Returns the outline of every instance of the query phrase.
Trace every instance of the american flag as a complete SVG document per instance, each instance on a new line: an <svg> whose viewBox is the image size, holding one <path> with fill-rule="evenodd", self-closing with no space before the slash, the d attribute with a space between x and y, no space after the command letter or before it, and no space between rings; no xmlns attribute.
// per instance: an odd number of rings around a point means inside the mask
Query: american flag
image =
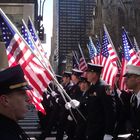
<svg viewBox="0 0 140 140"><path fill-rule="evenodd" d="M79 63L77 59L76 52L74 51L72 51L72 56L73 54L72 59L73 65L73 69L79 69Z"/></svg>
<svg viewBox="0 0 140 140"><path fill-rule="evenodd" d="M79 69L84 72L87 70L87 64L85 58L83 54L83 52L81 48L80 44L78 44L79 48L80 55L79 60Z"/></svg>
<svg viewBox="0 0 140 140"><path fill-rule="evenodd" d="M89 51L89 55L92 63L97 64L98 64L97 57L97 51L91 37L89 37L89 43L87 45Z"/></svg>
<svg viewBox="0 0 140 140"><path fill-rule="evenodd" d="M114 53L110 53L111 44L109 42L108 37L105 31L104 34L103 38L102 47L101 54L102 64L100 64L104 66L102 73L102 79L106 81L109 85L114 86L114 82L115 82L116 75L118 71L117 65L114 58L115 58Z"/></svg>
<svg viewBox="0 0 140 140"><path fill-rule="evenodd" d="M0 11L0 27L2 31L2 36L5 42L6 50L7 55L8 59L9 66L13 66L19 64L20 64L24 72L25 76L26 79L33 88L33 91L30 93L28 94L32 95L33 101L36 106L38 110L42 111L44 114L44 110L43 107L40 102L41 102L42 98L42 94L47 86L47 84L51 81L52 77L49 74L43 67L40 62L30 50L27 43L25 41L21 36L17 29L16 28L4 13L1 9Z"/></svg>
<svg viewBox="0 0 140 140"><path fill-rule="evenodd" d="M128 35L127 34L126 30L123 28L122 36L123 42L123 46L124 48L127 47L129 51L130 60L129 60L128 64L138 65L139 66L140 65L140 61L137 55L133 45Z"/></svg>
<svg viewBox="0 0 140 140"><path fill-rule="evenodd" d="M97 38L95 46L96 46L97 54L96 58L97 57L98 64L101 64L101 45L99 39L100 38Z"/></svg>
<svg viewBox="0 0 140 140"><path fill-rule="evenodd" d="M137 55L140 60L140 50L137 42L135 36L134 38L134 47Z"/></svg>
<svg viewBox="0 0 140 140"><path fill-rule="evenodd" d="M25 20L22 20L23 24L22 23L21 34L27 43L29 47L30 47L33 52L41 62L43 65L44 66L46 66L46 64L38 49L37 48L37 47L34 41L32 36L31 35L31 34L28 29L24 21Z"/></svg>
<svg viewBox="0 0 140 140"><path fill-rule="evenodd" d="M125 90L126 88L124 81L124 77L123 76L125 73L126 69L126 65L129 64L136 65L140 66L140 61L137 56L135 52L132 44L124 28L123 27L122 36L122 44L123 42L122 46L123 44L122 59L122 66L120 78L120 88L121 90Z"/></svg>
<svg viewBox="0 0 140 140"><path fill-rule="evenodd" d="M48 65L46 66L50 68L51 67L49 62L47 58L47 55L45 54L47 54L44 50L41 44L41 42L37 34L34 26L29 16L28 21L28 28L36 45L37 47L38 52L39 52L43 59L43 61L47 62L44 64Z"/></svg>

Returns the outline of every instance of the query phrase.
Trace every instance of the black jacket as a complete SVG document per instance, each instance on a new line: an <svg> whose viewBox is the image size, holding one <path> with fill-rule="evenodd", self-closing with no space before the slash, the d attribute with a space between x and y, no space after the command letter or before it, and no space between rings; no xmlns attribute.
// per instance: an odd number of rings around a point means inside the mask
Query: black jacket
<svg viewBox="0 0 140 140"><path fill-rule="evenodd" d="M131 115L132 129L132 140L135 139L135 140L139 140L140 138L140 105L138 106L135 105L134 100L135 95L132 95L130 102L131 109L130 110Z"/></svg>
<svg viewBox="0 0 140 140"><path fill-rule="evenodd" d="M14 121L9 118L4 116L0 114L0 140L30 140L30 139L21 128L17 123L17 122Z"/></svg>
<svg viewBox="0 0 140 140"><path fill-rule="evenodd" d="M108 85L106 85L104 81L100 80L94 85L91 85L91 86L88 91L88 96L89 96L88 100L88 104L87 121L88 121L87 126L87 135L89 139L89 140L91 139L98 140L102 140L104 135L107 134L113 135L114 128L115 122L115 115L114 111L115 111L114 103L112 97L108 92Z"/></svg>

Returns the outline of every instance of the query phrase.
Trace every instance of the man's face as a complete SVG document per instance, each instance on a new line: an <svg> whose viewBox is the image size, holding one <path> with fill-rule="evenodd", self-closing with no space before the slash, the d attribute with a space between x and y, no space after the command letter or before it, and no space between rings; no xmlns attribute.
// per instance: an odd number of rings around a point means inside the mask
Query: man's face
<svg viewBox="0 0 140 140"><path fill-rule="evenodd" d="M64 84L70 81L70 78L65 76L62 78L62 80Z"/></svg>
<svg viewBox="0 0 140 140"><path fill-rule="evenodd" d="M137 85L137 81L139 77L139 76L132 74L128 74L125 78L125 82L128 89L135 89L135 88Z"/></svg>
<svg viewBox="0 0 140 140"><path fill-rule="evenodd" d="M77 80L77 76L73 74L72 73L71 78L72 82L75 82Z"/></svg>
<svg viewBox="0 0 140 140"><path fill-rule="evenodd" d="M23 119L25 116L26 111L27 113L27 108L26 108L27 106L28 98L25 91L15 91L15 92L8 95L6 95L8 100L8 107L10 108L11 112L15 118L16 120Z"/></svg>
<svg viewBox="0 0 140 140"><path fill-rule="evenodd" d="M91 71L87 72L87 80L90 82L92 82L94 79L96 75L96 73L94 72L89 72Z"/></svg>
<svg viewBox="0 0 140 140"><path fill-rule="evenodd" d="M89 87L87 82L80 82L79 86L81 91L84 91L88 89L88 87Z"/></svg>

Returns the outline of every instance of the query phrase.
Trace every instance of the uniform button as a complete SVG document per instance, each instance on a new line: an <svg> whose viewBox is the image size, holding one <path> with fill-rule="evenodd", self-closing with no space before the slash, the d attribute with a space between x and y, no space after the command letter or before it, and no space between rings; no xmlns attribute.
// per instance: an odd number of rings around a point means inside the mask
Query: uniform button
<svg viewBox="0 0 140 140"><path fill-rule="evenodd" d="M87 106L87 104L84 105Z"/></svg>
<svg viewBox="0 0 140 140"><path fill-rule="evenodd" d="M139 136L137 136L137 139L139 139Z"/></svg>
<svg viewBox="0 0 140 140"><path fill-rule="evenodd" d="M139 129L135 130L138 132L139 132Z"/></svg>

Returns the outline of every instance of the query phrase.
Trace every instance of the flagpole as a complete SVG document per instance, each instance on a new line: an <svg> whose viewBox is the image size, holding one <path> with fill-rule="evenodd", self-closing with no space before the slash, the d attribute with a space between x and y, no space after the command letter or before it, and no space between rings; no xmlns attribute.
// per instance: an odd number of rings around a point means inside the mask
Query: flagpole
<svg viewBox="0 0 140 140"><path fill-rule="evenodd" d="M127 31L125 29L123 25L122 28L124 31L127 37L129 42L130 42L130 44L134 50L134 47L132 46L134 46L131 40L128 35Z"/></svg>
<svg viewBox="0 0 140 140"><path fill-rule="evenodd" d="M109 42L112 46L118 58L118 62L120 68L121 66L121 62L119 57L117 53L113 43L109 34L107 28L105 24L103 24L104 30L107 36L108 36Z"/></svg>
<svg viewBox="0 0 140 140"><path fill-rule="evenodd" d="M27 31L27 32L29 35L34 46L37 50L39 53L39 54L43 60L43 57L36 45L31 35L29 30L28 30L27 26L24 21L25 20L22 20L23 24L25 27ZM43 64L44 65L45 63L45 69L49 70L48 69L46 62L42 63L42 62L39 58L34 52L33 50L33 52L40 61L42 65ZM66 104L67 102L67 101L65 97L61 92L59 93L63 95L60 96L62 96ZM30 47L29 48L32 50ZM56 78L55 80L57 81ZM55 76L54 74L53 76Z"/></svg>
<svg viewBox="0 0 140 140"><path fill-rule="evenodd" d="M78 60L79 60L78 54L77 53L75 49L74 53L78 63L79 64Z"/></svg>
<svg viewBox="0 0 140 140"><path fill-rule="evenodd" d="M70 102L72 100L68 94L66 92L62 86L62 85L59 84L59 83L52 73L40 60L33 51L28 45L24 38L23 38L19 32L14 25L5 14L0 7L0 12L2 15L6 20L5 22L9 23L15 31L21 38L28 48L32 53L38 60L42 65L48 72L49 73L56 84L56 85L64 94L64 95L62 93L60 91L60 93L62 96L62 98L65 94L65 96L69 99ZM74 108L78 111L79 113L79 109L78 108ZM83 119L83 114L82 117Z"/></svg>
<svg viewBox="0 0 140 140"><path fill-rule="evenodd" d="M139 52L140 50L138 46L138 44L135 37L133 37L134 41L134 43L136 47L137 50L135 51Z"/></svg>
<svg viewBox="0 0 140 140"><path fill-rule="evenodd" d="M31 34L24 20L22 19L23 24L25 26L25 28L31 40L31 41L33 43L34 46L37 51L38 54L35 55L38 56L38 59L40 59L41 62L43 63L41 60L41 59L43 60L46 67L48 66L47 63L44 61L44 58L35 43ZM41 59L39 58L40 55ZM38 55L39 55L39 56Z"/></svg>
<svg viewBox="0 0 140 140"><path fill-rule="evenodd" d="M34 44L34 46L37 50L39 53L39 54L42 58L43 60L43 57L39 50L38 49L29 31L26 24L25 23L23 19L22 21L24 25L27 30L27 32L29 35L33 44ZM62 96L66 104L66 102L67 102L65 98L65 97L61 92L59 93L63 95L60 96ZM45 69L49 70L48 69L46 62L45 61ZM44 65L44 63L42 63L42 61L38 58L36 54L35 54L38 59L40 60L41 64L43 64ZM55 83L57 81L55 77ZM31 49L30 46L29 48ZM55 76L54 74L53 76ZM34 53L34 52L33 51L33 53Z"/></svg>
<svg viewBox="0 0 140 140"><path fill-rule="evenodd" d="M35 34L38 40L42 50L45 52L45 51L38 36L35 29L34 25L30 17L31 16L28 17L33 29L33 31ZM46 57L45 61L46 59L47 61L47 62L49 65L53 74L55 75L55 73L47 57L45 53L44 54Z"/></svg>
<svg viewBox="0 0 140 140"><path fill-rule="evenodd" d="M76 57L76 55L73 50L72 53L75 59L77 64L79 65L79 63Z"/></svg>
<svg viewBox="0 0 140 140"><path fill-rule="evenodd" d="M83 52L79 43L78 42L78 46L81 54L84 59L85 65L86 63L85 58Z"/></svg>

